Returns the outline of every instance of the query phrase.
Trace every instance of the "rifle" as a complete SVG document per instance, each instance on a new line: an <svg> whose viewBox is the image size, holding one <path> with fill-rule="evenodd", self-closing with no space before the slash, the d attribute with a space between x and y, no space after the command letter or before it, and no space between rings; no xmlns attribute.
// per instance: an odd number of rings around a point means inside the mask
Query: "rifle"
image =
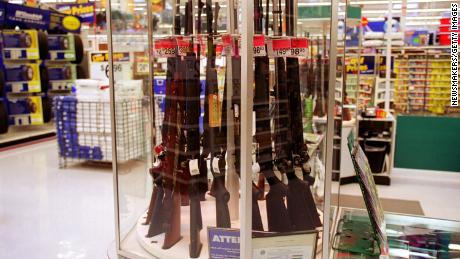
<svg viewBox="0 0 460 259"><path fill-rule="evenodd" d="M207 45L208 49L207 53L206 80L205 120L204 147L203 156L207 157L209 153L211 157L211 172L213 176L213 182L211 188L211 194L216 198L216 227L227 228L231 227L229 210L228 208L229 194L225 186L225 151L222 150L227 138L223 138L221 132L221 125L220 106L218 89L217 72L215 63L216 53L213 38L217 31L217 26L218 14L220 7L218 3L215 3L214 16L212 12L212 4L211 0L206 0L207 32ZM215 160L217 158L217 167Z"/></svg>
<svg viewBox="0 0 460 259"><path fill-rule="evenodd" d="M306 173L303 165L309 161L308 150L305 144L303 136L300 89L299 68L298 58L288 57L286 60L286 69L290 73L286 81L289 86L289 105L284 105L283 112L286 107L289 107L290 118L286 121L281 121L281 126L286 126L286 122L290 120L290 136L292 139L287 138L288 142L282 148L286 157L282 159L288 159L287 163L280 162L285 171L288 180L287 206L292 225L293 231L312 230L321 225L314 201L309 182L303 180L298 178L295 173L295 168L291 167L292 162L296 166L300 166L304 174ZM289 36L295 36L294 28L295 22L293 0L286 0L285 10L286 14L286 34ZM282 81L279 85L281 92L280 99L284 99L284 86ZM284 77L282 70L279 76ZM292 142L292 148L288 144Z"/></svg>
<svg viewBox="0 0 460 259"><path fill-rule="evenodd" d="M189 162L187 166L187 170L190 176L190 182L188 190L190 201L190 237L189 254L191 258L195 258L199 257L201 251L202 245L200 238L200 232L203 226L202 222L201 205L201 198L200 185L203 181L203 177L200 175L199 164L197 161L198 168L190 169L191 160L199 161L200 155L200 143L199 120L201 110L200 107L200 60L200 45L198 45L197 56L193 51L193 39L192 39L186 56L184 59L186 68L185 73L185 90L186 100L185 107L186 113L185 124L187 144L187 148L186 152ZM188 36L193 33L193 5L192 0L189 0L186 6L186 28L185 35ZM201 18L202 2L198 1L198 17L197 30L200 34L201 26ZM204 181L207 182L205 177Z"/></svg>
<svg viewBox="0 0 460 259"><path fill-rule="evenodd" d="M146 236L149 238L155 236L164 232L163 225L165 219L164 200L165 196L164 183L164 174L169 173L171 176L174 169L173 167L172 169L174 157L167 156L167 152L166 147L171 147L170 141L172 141L170 133L174 131L176 121L172 111L175 111L176 102L176 98L174 98L173 86L176 82L176 77L175 79L177 60L179 57L167 57L166 82L165 105L165 113L161 129L162 139L162 144L157 147L158 158L160 161L160 165L152 169L152 174L154 177L154 191L157 190L151 218L148 232ZM175 29L175 34L180 34L180 15L178 7L175 17L176 28ZM170 153L171 153L173 149L169 149Z"/></svg>
<svg viewBox="0 0 460 259"><path fill-rule="evenodd" d="M257 162L259 163L261 171L269 184L270 188L266 196L268 227L268 231L281 232L285 232L290 231L291 227L290 218L284 202L287 192L287 188L276 176L273 170L273 163L271 137L269 102L269 82L268 78L269 64L267 57L255 58L255 84L254 107L256 114L256 140L259 145L257 156ZM261 21L262 11L261 4L256 0L255 5L255 32L262 33ZM276 0L273 6L274 24L274 28L278 30L276 18L280 11L276 8ZM275 58L275 65L277 69L284 65L284 58ZM279 118L280 112L275 120L275 125Z"/></svg>
<svg viewBox="0 0 460 259"><path fill-rule="evenodd" d="M163 175L164 179L163 184L165 192L163 200L164 221L162 227L165 234L164 242L162 248L167 249L171 247L181 239L180 232L180 212L181 201L179 177L178 173L183 171L182 165L185 158L181 151L184 150L184 139L182 125L184 116L183 113L185 109L183 100L184 90L184 81L183 79L184 63L176 51L175 65L173 81L170 87L172 102L169 118L166 151L167 170ZM180 23L180 0L176 1L176 11L174 23L175 30L175 34L179 35L181 30Z"/></svg>

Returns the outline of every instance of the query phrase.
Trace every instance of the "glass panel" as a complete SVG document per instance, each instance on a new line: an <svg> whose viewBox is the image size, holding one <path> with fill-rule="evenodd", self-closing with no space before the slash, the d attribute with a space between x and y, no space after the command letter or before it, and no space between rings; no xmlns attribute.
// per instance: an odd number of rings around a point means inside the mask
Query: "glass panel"
<svg viewBox="0 0 460 259"><path fill-rule="evenodd" d="M333 117L328 117L328 110L341 110L341 103L329 99L329 89L334 89L335 83L330 87L330 58L337 50L335 44L331 46L331 2L278 1L263 1L259 0L254 2L254 35L265 35L267 54L262 55L258 51L258 46L254 46L254 98L253 102L254 120L254 166L258 173L253 175L254 184L252 230L271 233L255 232L252 242L254 259L264 255L276 257L281 254L302 255L306 258L323 253L321 244L329 237L329 233L323 236L324 224L332 224L332 218L325 218L333 215L328 210L325 201L330 198L330 189L325 190L326 185L330 187L330 183L325 183L330 176L326 176L327 143L333 142L333 136L327 140L328 121L340 117L340 113L330 113ZM320 231L319 238L308 239L308 235L315 235L316 231ZM337 123L329 124L334 128L341 124L339 119ZM340 153L327 159L340 159Z"/></svg>
<svg viewBox="0 0 460 259"><path fill-rule="evenodd" d="M137 245L136 226L145 221L144 217L145 209L148 205L150 194L152 190L152 182L149 178L148 174L151 163L150 154L151 147L150 139L152 122L150 118L152 109L149 100L151 85L148 75L149 70L148 53L148 36L147 1L116 1L110 1L110 8L109 13L111 34L109 35L111 42L112 73L113 109L116 143L116 159L115 174L117 186L117 210L119 248L124 249Z"/></svg>
<svg viewBox="0 0 460 259"><path fill-rule="evenodd" d="M122 76L115 61L116 51L131 51L133 58L133 72L143 90L143 124L136 128L146 132L142 139L146 141L146 154L143 158L127 164L119 158L117 173L121 250L146 257L173 258L209 258L208 237L212 239L224 230L239 236L238 231L230 229L239 227L239 171L240 166L239 145L240 141L239 112L241 62L237 41L237 5L230 1L183 1L172 1L148 2L136 1L128 4L112 2L112 36L114 67L115 107L120 105L119 99L125 93L118 85L128 84L116 76ZM120 22L133 16L133 27ZM122 132L117 127L117 140ZM119 151L126 147L118 146ZM152 138L148 133L152 129Z"/></svg>

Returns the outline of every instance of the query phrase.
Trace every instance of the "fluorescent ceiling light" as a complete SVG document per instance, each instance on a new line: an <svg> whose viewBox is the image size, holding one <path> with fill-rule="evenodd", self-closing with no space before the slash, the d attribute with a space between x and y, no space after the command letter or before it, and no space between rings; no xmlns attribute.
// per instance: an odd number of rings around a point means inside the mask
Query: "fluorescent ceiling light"
<svg viewBox="0 0 460 259"><path fill-rule="evenodd" d="M388 0L371 0L367 1L364 0L360 1L351 1L350 4L355 5L384 5L384 4L388 5ZM425 3L444 2L452 2L452 0L407 0L407 3ZM391 2L394 4L402 4L402 1L400 0L395 0Z"/></svg>
<svg viewBox="0 0 460 259"><path fill-rule="evenodd" d="M444 12L451 11L448 9L411 9L407 10L407 13L425 13L440 12ZM387 14L387 10L363 10L362 13L365 14L380 14L385 15ZM393 9L392 14L401 14L401 10L394 10Z"/></svg>
<svg viewBox="0 0 460 259"><path fill-rule="evenodd" d="M317 3L298 3L298 6L329 6L332 4L329 2L321 2Z"/></svg>
<svg viewBox="0 0 460 259"><path fill-rule="evenodd" d="M137 8L133 8L133 10L138 11L145 11L145 8L135 7Z"/></svg>
<svg viewBox="0 0 460 259"><path fill-rule="evenodd" d="M419 7L418 3L408 3L406 6L407 9L415 9ZM402 9L402 4L394 4L393 7L393 9Z"/></svg>
<svg viewBox="0 0 460 259"><path fill-rule="evenodd" d="M449 244L449 249L452 250L460 250L460 244Z"/></svg>
<svg viewBox="0 0 460 259"><path fill-rule="evenodd" d="M419 22L421 21L417 21L413 22L408 22L407 21L406 26L417 26L434 25L439 25L440 23L439 21L435 21L429 22L425 21Z"/></svg>
<svg viewBox="0 0 460 259"><path fill-rule="evenodd" d="M417 16L413 17L406 17L406 20L439 20L443 17L441 16Z"/></svg>

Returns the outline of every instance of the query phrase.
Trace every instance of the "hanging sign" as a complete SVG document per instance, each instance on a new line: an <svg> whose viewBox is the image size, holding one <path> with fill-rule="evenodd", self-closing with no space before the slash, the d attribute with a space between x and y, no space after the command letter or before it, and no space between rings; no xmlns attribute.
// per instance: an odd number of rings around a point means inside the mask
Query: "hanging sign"
<svg viewBox="0 0 460 259"><path fill-rule="evenodd" d="M51 31L62 32L66 32L79 33L81 28L81 22L79 17L71 15L67 15L62 13L56 12L54 12L54 11L50 13L50 19L49 26L48 30Z"/></svg>
<svg viewBox="0 0 460 259"><path fill-rule="evenodd" d="M95 6L94 1L93 3L71 4L61 4L57 5L57 9L58 11L67 15L72 15L79 16L81 20L82 23L93 23L95 20Z"/></svg>
<svg viewBox="0 0 460 259"><path fill-rule="evenodd" d="M24 28L32 28L46 30L49 28L50 18L50 11L38 9L38 8L29 7L21 5L12 4L8 3L6 9L6 14L5 23L10 26L18 26Z"/></svg>
<svg viewBox="0 0 460 259"><path fill-rule="evenodd" d="M109 76L109 54L106 52L91 52L90 55L90 62L89 66L90 76L91 79L108 80ZM115 80L131 80L133 75L132 70L132 66L129 52L117 52L112 55L113 63L113 72Z"/></svg>
<svg viewBox="0 0 460 259"><path fill-rule="evenodd" d="M135 76L148 76L149 72L149 60L147 54L144 52L134 52L134 67L133 71Z"/></svg>
<svg viewBox="0 0 460 259"><path fill-rule="evenodd" d="M358 74L358 68L361 75L362 74L367 74L371 75L375 73L375 56L361 56L361 57L358 63L358 58L354 58L356 57L346 59L346 72L349 74Z"/></svg>

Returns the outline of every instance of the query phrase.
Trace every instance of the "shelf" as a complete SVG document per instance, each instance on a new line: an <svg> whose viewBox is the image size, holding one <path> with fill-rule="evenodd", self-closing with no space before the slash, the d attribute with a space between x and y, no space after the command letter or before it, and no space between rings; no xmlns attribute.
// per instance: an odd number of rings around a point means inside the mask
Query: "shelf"
<svg viewBox="0 0 460 259"><path fill-rule="evenodd" d="M424 66L396 66L394 67L395 69L400 68L423 68L424 69L428 67Z"/></svg>
<svg viewBox="0 0 460 259"><path fill-rule="evenodd" d="M448 85L442 86L428 85L427 88L449 88L452 86Z"/></svg>

